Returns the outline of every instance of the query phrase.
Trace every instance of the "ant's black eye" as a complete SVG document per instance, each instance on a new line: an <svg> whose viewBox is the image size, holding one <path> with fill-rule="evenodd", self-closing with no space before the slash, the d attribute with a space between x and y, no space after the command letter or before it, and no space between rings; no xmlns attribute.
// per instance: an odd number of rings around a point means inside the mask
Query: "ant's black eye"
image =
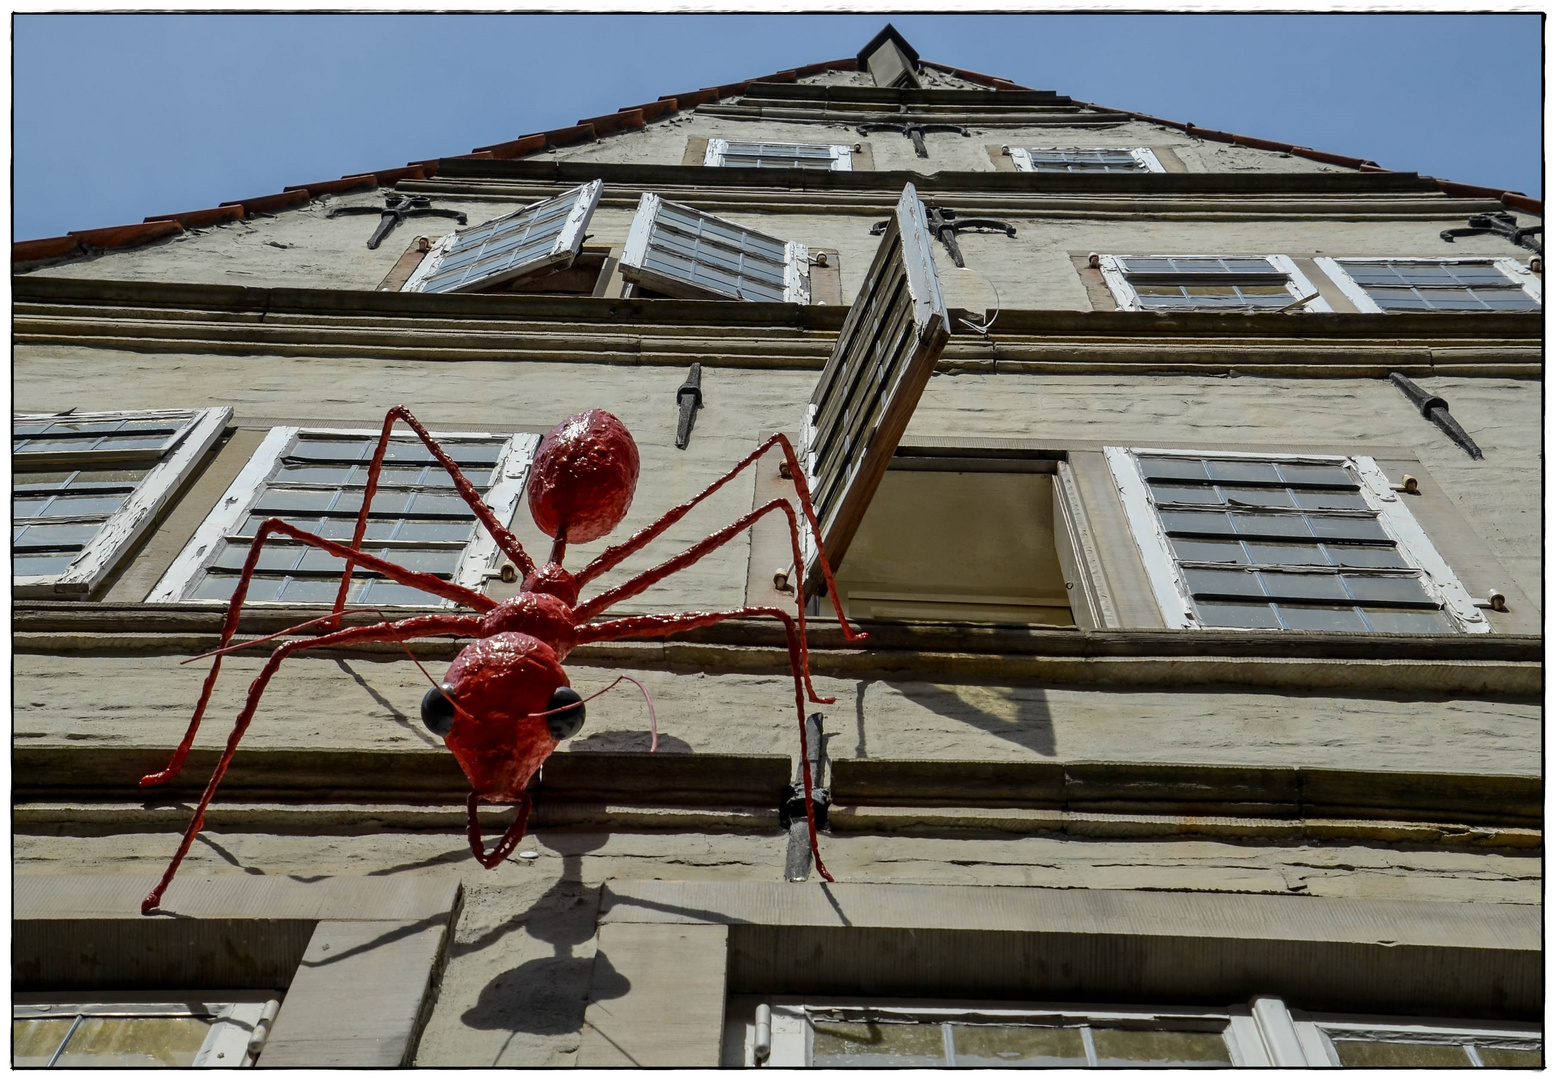
<svg viewBox="0 0 1556 1080"><path fill-rule="evenodd" d="M566 739L576 734L583 727L586 711L581 696L570 686L560 686L553 694L548 705L548 711L560 709L564 711L550 713L546 718L552 737L558 741Z"/></svg>
<svg viewBox="0 0 1556 1080"><path fill-rule="evenodd" d="M436 735L443 736L449 735L455 715L454 699L454 688L445 682L439 686L431 688L424 696L421 703L421 717L425 726Z"/></svg>

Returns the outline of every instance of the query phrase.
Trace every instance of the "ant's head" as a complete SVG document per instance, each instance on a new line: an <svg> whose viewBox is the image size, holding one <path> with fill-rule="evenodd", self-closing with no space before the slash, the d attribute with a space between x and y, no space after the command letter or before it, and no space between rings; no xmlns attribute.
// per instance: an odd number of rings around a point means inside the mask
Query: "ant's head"
<svg viewBox="0 0 1556 1080"><path fill-rule="evenodd" d="M607 535L623 520L632 502L639 473L639 453L632 436L616 417L596 408L568 418L551 431L542 442L534 459L528 486L529 505L536 525L547 535L568 543L585 543Z"/></svg>
<svg viewBox="0 0 1556 1080"><path fill-rule="evenodd" d="M428 729L442 737L479 794L516 797L560 741L577 733L583 725L586 711L579 694L571 688L555 652L540 640L523 633L504 632L476 641L462 650L449 668L442 685L431 688L421 702L421 716Z"/></svg>

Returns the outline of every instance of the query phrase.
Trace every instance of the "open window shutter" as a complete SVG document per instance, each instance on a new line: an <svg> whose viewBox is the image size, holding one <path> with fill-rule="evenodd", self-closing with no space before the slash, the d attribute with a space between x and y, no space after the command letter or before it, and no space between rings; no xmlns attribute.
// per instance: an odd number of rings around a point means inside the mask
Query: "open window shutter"
<svg viewBox="0 0 1556 1080"><path fill-rule="evenodd" d="M815 505L828 560L835 569L842 561L949 337L949 323L936 274L924 210L911 183L905 189L807 408L801 453ZM815 592L821 583L813 542L805 545L807 593Z"/></svg>
<svg viewBox="0 0 1556 1080"><path fill-rule="evenodd" d="M624 279L668 296L692 299L733 299L804 304L809 302L808 246L772 237L646 192L641 198L622 256L621 272Z"/></svg>
<svg viewBox="0 0 1556 1080"><path fill-rule="evenodd" d="M450 234L437 244L402 287L401 291L435 293L474 291L571 264L582 245L587 224L598 203L604 182L597 180L499 218Z"/></svg>

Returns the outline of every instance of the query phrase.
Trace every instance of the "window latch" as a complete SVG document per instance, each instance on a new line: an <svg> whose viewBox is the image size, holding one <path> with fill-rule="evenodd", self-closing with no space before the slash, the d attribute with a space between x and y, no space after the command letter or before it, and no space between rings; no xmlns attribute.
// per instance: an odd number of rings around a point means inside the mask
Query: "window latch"
<svg viewBox="0 0 1556 1080"><path fill-rule="evenodd" d="M369 206L350 206L333 208L325 217L332 218L339 216L377 213L381 215L379 224L367 242L368 249L375 250L394 228L408 217L419 216L431 216L451 218L461 225L467 224L466 214L457 211L431 207L429 196L393 193L385 196L385 207L381 209Z"/></svg>
<svg viewBox="0 0 1556 1080"><path fill-rule="evenodd" d="M686 380L678 389L676 393L679 409L679 415L676 438L676 447L683 450L687 447L697 411L702 406L701 375L701 363L693 363Z"/></svg>

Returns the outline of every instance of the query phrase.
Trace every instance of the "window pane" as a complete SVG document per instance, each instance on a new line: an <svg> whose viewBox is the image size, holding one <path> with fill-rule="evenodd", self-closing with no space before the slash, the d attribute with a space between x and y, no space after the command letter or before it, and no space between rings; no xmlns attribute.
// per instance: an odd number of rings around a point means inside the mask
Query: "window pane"
<svg viewBox="0 0 1556 1080"><path fill-rule="evenodd" d="M1078 1029L981 1025L953 1025L956 1065L963 1067L1085 1067L1087 1060L1082 1035Z"/></svg>
<svg viewBox="0 0 1556 1080"><path fill-rule="evenodd" d="M1332 1043L1343 1067L1379 1068L1400 1067L1473 1067L1463 1046L1453 1045L1332 1039Z"/></svg>
<svg viewBox="0 0 1556 1080"><path fill-rule="evenodd" d="M1244 554L1243 545L1235 541L1191 540L1171 537L1170 542L1175 553L1180 561L1224 562L1228 563L1247 564L1250 559Z"/></svg>
<svg viewBox="0 0 1556 1080"><path fill-rule="evenodd" d="M13 1067L45 1067L74 1021L74 1016L13 1020Z"/></svg>
<svg viewBox="0 0 1556 1080"><path fill-rule="evenodd" d="M817 1067L893 1067L946 1065L941 1025L902 1023L841 1023L815 1022L812 1064Z"/></svg>
<svg viewBox="0 0 1556 1080"><path fill-rule="evenodd" d="M108 515L117 510L128 497L128 494L118 494L98 495L84 494L82 495L62 495L54 498L43 512L43 516L56 517L94 515ZM26 516L17 510L17 516Z"/></svg>
<svg viewBox="0 0 1556 1080"><path fill-rule="evenodd" d="M1364 612L1375 633L1453 633L1457 630L1446 614L1439 610L1405 609L1379 609L1367 608Z"/></svg>
<svg viewBox="0 0 1556 1080"><path fill-rule="evenodd" d="M1228 503L1235 505L1292 508L1294 504L1292 494L1283 488L1222 487L1221 491Z"/></svg>
<svg viewBox="0 0 1556 1080"><path fill-rule="evenodd" d="M1276 467L1286 483L1313 486L1323 486L1354 489L1358 486L1354 477L1344 468L1339 466L1285 463L1281 461Z"/></svg>
<svg viewBox="0 0 1556 1080"><path fill-rule="evenodd" d="M1273 565L1321 566L1330 564L1323 551L1318 544L1285 543L1267 542L1249 540L1245 543L1253 562L1258 564Z"/></svg>
<svg viewBox="0 0 1556 1080"><path fill-rule="evenodd" d="M1365 510L1370 509L1359 491L1307 490L1299 490L1292 491L1296 505L1304 509L1328 510L1332 509L1351 510Z"/></svg>
<svg viewBox="0 0 1556 1080"><path fill-rule="evenodd" d="M204 1041L211 1025L209 1017L87 1017L69 1040L55 1067L189 1067Z"/></svg>
<svg viewBox="0 0 1556 1080"><path fill-rule="evenodd" d="M1269 604L1242 604L1207 601L1203 602L1195 601L1202 622L1207 626L1218 627L1280 629L1281 625Z"/></svg>
<svg viewBox="0 0 1556 1080"><path fill-rule="evenodd" d="M1229 1048L1222 1035L1205 1032L1159 1031L1093 1028L1093 1037L1099 1066L1170 1067L1231 1065Z"/></svg>
<svg viewBox="0 0 1556 1080"><path fill-rule="evenodd" d="M1337 565L1348 567L1387 568L1404 568L1408 565L1394 546L1362 546L1327 544L1323 546L1331 558Z"/></svg>
<svg viewBox="0 0 1556 1080"><path fill-rule="evenodd" d="M1252 462L1217 460L1211 460L1206 463L1210 476L1215 480L1232 482L1277 484L1281 482L1274 465L1266 462Z"/></svg>
<svg viewBox="0 0 1556 1080"><path fill-rule="evenodd" d="M1416 577L1344 575L1344 579L1353 597L1358 601L1374 603L1404 603L1431 604L1435 603L1426 592L1420 579Z"/></svg>
<svg viewBox="0 0 1556 1080"><path fill-rule="evenodd" d="M1223 535L1232 536L1233 530L1227 514L1221 513L1187 512L1170 512L1164 511L1160 515L1164 528L1170 533L1194 535L1198 534Z"/></svg>
<svg viewBox="0 0 1556 1080"><path fill-rule="evenodd" d="M1270 538L1310 538L1312 534L1305 518L1295 515L1245 513L1231 516L1239 536Z"/></svg>
<svg viewBox="0 0 1556 1080"><path fill-rule="evenodd" d="M1484 1065L1491 1068L1539 1067L1543 1062L1541 1047L1535 1044L1527 1048L1493 1047L1477 1045L1477 1051Z"/></svg>
<svg viewBox="0 0 1556 1080"><path fill-rule="evenodd" d="M75 559L78 553L72 553L41 555L17 555L13 557L13 576L45 576L63 573Z"/></svg>
<svg viewBox="0 0 1556 1080"><path fill-rule="evenodd" d="M1357 541L1388 541L1389 537L1375 518L1310 516L1306 519L1311 523L1313 532L1319 539L1339 539Z"/></svg>
<svg viewBox="0 0 1556 1080"><path fill-rule="evenodd" d="M1150 486L1152 495L1157 503L1182 503L1212 505L1220 505L1223 500L1215 488L1207 486L1202 487L1171 485L1153 481Z"/></svg>
<svg viewBox="0 0 1556 1080"><path fill-rule="evenodd" d="M1189 568L1184 572L1192 594L1196 596L1207 595L1262 598L1264 594L1256 574L1244 571L1226 571Z"/></svg>
<svg viewBox="0 0 1556 1080"><path fill-rule="evenodd" d="M300 603L329 603L333 601L339 589L340 583L338 579L292 579L283 584L276 597L283 602Z"/></svg>
<svg viewBox="0 0 1556 1080"><path fill-rule="evenodd" d="M1148 479L1191 479L1203 481L1209 479L1203 463L1196 459L1141 456L1138 460L1143 474Z"/></svg>
<svg viewBox="0 0 1556 1080"><path fill-rule="evenodd" d="M77 549L89 542L101 528L101 523L44 524L31 524L13 533L13 544L16 549L57 548L67 547Z"/></svg>
<svg viewBox="0 0 1556 1080"><path fill-rule="evenodd" d="M390 605L418 605L423 606L442 603L441 598L415 588L379 578L354 581L351 594L352 602L364 604L368 603Z"/></svg>
<svg viewBox="0 0 1556 1080"><path fill-rule="evenodd" d="M1368 628L1358 611L1351 607L1308 607L1282 604L1278 607L1280 615L1288 629L1297 630L1365 633Z"/></svg>
<svg viewBox="0 0 1556 1080"><path fill-rule="evenodd" d="M1276 572L1264 572L1259 575L1264 582L1266 594L1275 599L1311 599L1345 601L1350 599L1337 576L1329 574L1284 574Z"/></svg>

